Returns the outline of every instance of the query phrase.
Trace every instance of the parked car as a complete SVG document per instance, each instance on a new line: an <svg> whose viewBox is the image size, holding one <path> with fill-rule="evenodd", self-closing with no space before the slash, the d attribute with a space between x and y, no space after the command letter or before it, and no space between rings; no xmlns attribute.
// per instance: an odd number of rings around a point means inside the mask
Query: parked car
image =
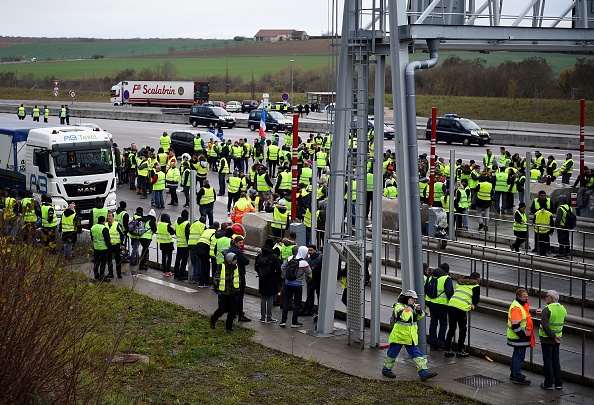
<svg viewBox="0 0 594 405"><path fill-rule="evenodd" d="M241 104L241 112L244 113L248 112L248 113L255 109L257 109L259 104L257 100L243 100Z"/></svg>
<svg viewBox="0 0 594 405"><path fill-rule="evenodd" d="M456 143L461 143L466 146L473 144L477 144L481 147L490 142L491 138L488 132L484 130L478 125L470 119L461 118L456 114L446 114L442 117L437 117L436 134L436 142L446 142L447 144ZM426 139L431 139L432 119L430 118L427 123L426 134Z"/></svg>
<svg viewBox="0 0 594 405"><path fill-rule="evenodd" d="M222 101L210 101L211 105L215 107L220 107L224 109L226 109L226 104Z"/></svg>
<svg viewBox="0 0 594 405"><path fill-rule="evenodd" d="M286 102L282 101L284 102L279 102L275 103L270 106L270 110L279 111L277 112L286 113L292 113L295 111L295 107L290 104L290 103Z"/></svg>
<svg viewBox="0 0 594 405"><path fill-rule="evenodd" d="M394 138L395 135L394 128L385 124L384 125L384 139L390 140ZM368 131L372 130L373 129L375 134L374 123L374 117L368 117L367 130ZM351 129L352 131L356 129L357 127L357 120L353 120L351 124Z"/></svg>
<svg viewBox="0 0 594 405"><path fill-rule="evenodd" d="M229 112L240 112L242 108L242 104L238 101L229 101L226 106L226 110Z"/></svg>
<svg viewBox="0 0 594 405"><path fill-rule="evenodd" d="M287 119L284 115L276 111L266 111L266 120L265 118L266 129L269 130L283 131L285 128L292 129L293 123L291 119ZM262 110L260 109L251 111L247 121L248 127L251 131L256 131L260 126L260 122Z"/></svg>
<svg viewBox="0 0 594 405"><path fill-rule="evenodd" d="M211 138L218 140L215 135L207 131L203 132L196 130L184 130L180 131L175 131L171 133L171 147L175 152L176 156L181 157L184 153L188 153L190 156L194 154L194 139L199 136L203 141L205 145L209 142Z"/></svg>
<svg viewBox="0 0 594 405"><path fill-rule="evenodd" d="M232 128L235 126L236 122L235 118L228 112L224 109L220 107L196 106L192 106L190 109L189 122L195 127L199 125L207 126L212 123L216 128L217 126Z"/></svg>

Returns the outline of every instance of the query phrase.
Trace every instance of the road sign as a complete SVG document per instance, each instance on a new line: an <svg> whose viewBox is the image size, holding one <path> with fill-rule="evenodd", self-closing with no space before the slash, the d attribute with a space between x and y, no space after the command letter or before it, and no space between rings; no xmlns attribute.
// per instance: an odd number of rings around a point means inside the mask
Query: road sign
<svg viewBox="0 0 594 405"><path fill-rule="evenodd" d="M57 90L54 90L54 96L57 97L58 97L59 93L59 90L55 89Z"/></svg>
<svg viewBox="0 0 594 405"><path fill-rule="evenodd" d="M74 99L76 96L76 92L73 90L72 89L69 93L69 96Z"/></svg>
<svg viewBox="0 0 594 405"><path fill-rule="evenodd" d="M54 80L54 84L56 88L57 87L59 86L59 80Z"/></svg>
<svg viewBox="0 0 594 405"><path fill-rule="evenodd" d="M283 101L287 101L289 98L289 94L287 93L283 93L282 95L282 99Z"/></svg>

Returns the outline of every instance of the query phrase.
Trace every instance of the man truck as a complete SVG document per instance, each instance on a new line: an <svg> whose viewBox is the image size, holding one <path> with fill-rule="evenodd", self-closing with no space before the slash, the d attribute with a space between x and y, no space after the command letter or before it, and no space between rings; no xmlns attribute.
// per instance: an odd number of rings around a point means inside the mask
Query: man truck
<svg viewBox="0 0 594 405"><path fill-rule="evenodd" d="M209 94L209 82L203 82L158 81L122 81L112 87L110 101L114 105L133 105L179 107L190 106L196 104L202 104L208 102Z"/></svg>
<svg viewBox="0 0 594 405"><path fill-rule="evenodd" d="M108 133L99 129L77 126L52 126L44 123L28 122L5 118L0 118L0 186L24 192L30 190L35 194L44 194L51 197L55 212L60 216L70 203L75 203L77 212L85 222L88 218L95 204L96 197L100 197L104 205L111 211L116 209L116 179L112 153L112 140Z"/></svg>

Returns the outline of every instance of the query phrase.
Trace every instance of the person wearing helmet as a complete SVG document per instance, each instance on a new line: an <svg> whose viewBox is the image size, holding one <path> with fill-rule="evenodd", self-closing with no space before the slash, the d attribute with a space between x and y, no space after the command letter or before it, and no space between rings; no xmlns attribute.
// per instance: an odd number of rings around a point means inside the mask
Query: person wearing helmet
<svg viewBox="0 0 594 405"><path fill-rule="evenodd" d="M389 378L395 378L396 376L392 371L394 363L402 347L405 347L409 355L416 365L420 379L424 382L431 378L437 376L437 372L429 372L426 361L418 346L418 330L417 321L423 318L425 314L420 305L416 304L417 294L414 290L408 290L400 295L393 309L393 328L389 338L389 346L382 370L382 375Z"/></svg>

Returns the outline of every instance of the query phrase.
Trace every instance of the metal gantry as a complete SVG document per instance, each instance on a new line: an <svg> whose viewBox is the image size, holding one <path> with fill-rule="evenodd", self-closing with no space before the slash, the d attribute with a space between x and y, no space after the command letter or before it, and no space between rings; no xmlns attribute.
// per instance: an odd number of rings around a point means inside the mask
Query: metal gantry
<svg viewBox="0 0 594 405"><path fill-rule="evenodd" d="M483 0L344 0L337 77L335 119L330 158L330 176L323 263L322 283L317 331L321 336L334 333L334 316L337 272L340 261L345 262L347 271L347 319L348 343L357 342L364 348L365 302L365 260L371 255L371 320L369 346L379 347L381 238L382 221L381 198L383 191L382 167L386 56L391 59L393 96L396 164L400 238L401 242L400 259L404 289L414 288L424 303L419 189L417 167L416 114L414 80L415 70L434 67L438 60L438 49L488 51L505 50L528 51L594 51L594 0ZM372 71L374 75L375 159L371 164L374 172L372 221L369 227L365 217L366 198L368 98ZM429 49L427 61L409 62L409 53L422 49ZM423 349L425 333L424 325L419 325L420 344ZM350 127L355 120L357 124L353 131ZM356 195L355 202L351 201L352 192Z"/></svg>

